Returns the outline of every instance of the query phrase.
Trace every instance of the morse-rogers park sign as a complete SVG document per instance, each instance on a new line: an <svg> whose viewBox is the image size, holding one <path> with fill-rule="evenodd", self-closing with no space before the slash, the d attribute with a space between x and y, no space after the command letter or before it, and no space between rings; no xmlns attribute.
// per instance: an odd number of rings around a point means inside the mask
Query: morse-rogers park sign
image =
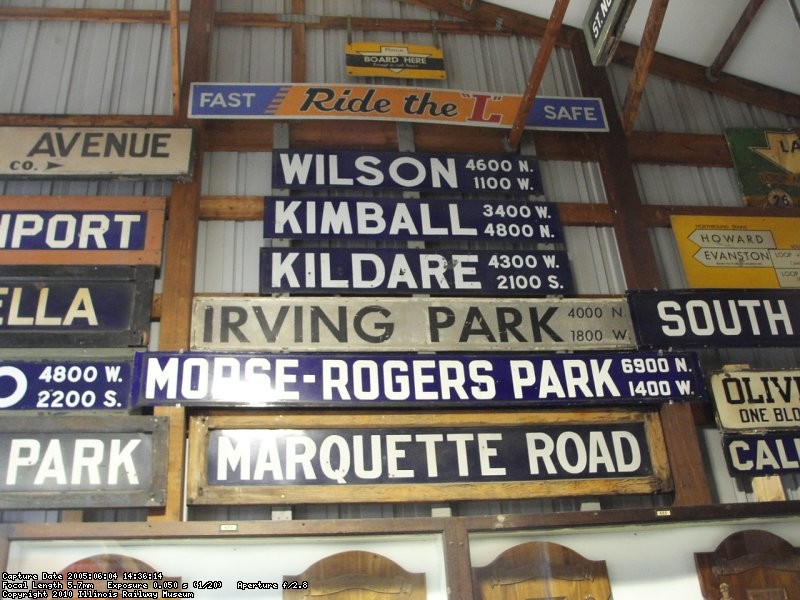
<svg viewBox="0 0 800 600"><path fill-rule="evenodd" d="M646 404L705 399L705 385L696 355L683 353L491 354L303 354L266 354L178 352L156 352L136 354L134 394L137 405L237 406L248 407L260 406L332 408L423 408L447 406L466 407L596 406L630 404Z"/></svg>
<svg viewBox="0 0 800 600"><path fill-rule="evenodd" d="M668 492L672 486L658 413L616 410L605 412L476 413L440 414L434 422L425 414L365 416L304 415L254 418L247 416L194 417L190 421L188 503L193 504L291 504L316 502L419 501Z"/></svg>

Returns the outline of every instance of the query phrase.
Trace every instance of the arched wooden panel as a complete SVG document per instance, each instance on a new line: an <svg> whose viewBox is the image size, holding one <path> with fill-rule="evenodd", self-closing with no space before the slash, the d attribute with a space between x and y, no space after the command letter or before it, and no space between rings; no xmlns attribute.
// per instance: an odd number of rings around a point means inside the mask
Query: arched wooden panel
<svg viewBox="0 0 800 600"><path fill-rule="evenodd" d="M777 535L761 530L746 530L730 535L718 545L715 551L707 553L695 553L695 561L704 600L791 600L800 599L800 551Z"/></svg>
<svg viewBox="0 0 800 600"><path fill-rule="evenodd" d="M346 551L329 556L315 563L298 575L285 576L283 585L297 586L297 589L285 589L283 593L284 600L307 600L312 598L322 600L426 600L426 582L424 573L410 573L391 560L379 554L365 551Z"/></svg>
<svg viewBox="0 0 800 600"><path fill-rule="evenodd" d="M473 569L473 583L475 591L481 600L610 600L611 592L605 561L595 561L587 559L565 546L549 542L527 542L508 549L487 566Z"/></svg>

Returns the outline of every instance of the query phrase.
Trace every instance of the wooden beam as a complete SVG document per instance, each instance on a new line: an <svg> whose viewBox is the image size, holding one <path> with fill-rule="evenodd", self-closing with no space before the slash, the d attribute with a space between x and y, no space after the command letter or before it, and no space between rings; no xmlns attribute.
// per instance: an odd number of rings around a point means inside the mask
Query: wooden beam
<svg viewBox="0 0 800 600"><path fill-rule="evenodd" d="M511 129L506 139L507 150L516 151L519 147L524 127L536 96L553 49L562 25L564 16L569 4L569 0L556 0L536 57L530 76Z"/></svg>
<svg viewBox="0 0 800 600"><path fill-rule="evenodd" d="M301 83L306 81L306 28L304 23L300 22L293 22L291 26L291 80L295 83ZM305 14L305 0L292 0L291 10L293 15L301 16Z"/></svg>
<svg viewBox="0 0 800 600"><path fill-rule="evenodd" d="M201 123L195 130L195 152L192 182L173 184L169 207L169 226L165 249L164 282L161 297L161 323L159 341L159 350L170 351L189 349L191 314L195 275L200 197L203 165L204 129ZM163 508L150 510L149 521L179 521L183 519L186 427L185 409L180 407L155 407L154 416L165 416L169 418L168 469L166 503ZM209 80L212 40L214 28L214 0L194 0L191 7L187 37L186 57L181 97L181 115L187 115L189 96L188 89L191 82Z"/></svg>
<svg viewBox="0 0 800 600"><path fill-rule="evenodd" d="M171 44L171 66L173 98L172 99L173 113L177 118L180 114L181 102L181 70L180 66L181 62L180 49L180 21L179 0L170 0L170 22Z"/></svg>
<svg viewBox="0 0 800 600"><path fill-rule="evenodd" d="M623 105L622 118L621 116L623 130L627 136L633 129L645 84L653 58L660 31L669 0L652 0L650 10L636 58Z"/></svg>
<svg viewBox="0 0 800 600"><path fill-rule="evenodd" d="M707 78L713 82L717 81L720 73L739 44L763 3L765 0L750 0L734 28L731 32L716 58L706 72Z"/></svg>

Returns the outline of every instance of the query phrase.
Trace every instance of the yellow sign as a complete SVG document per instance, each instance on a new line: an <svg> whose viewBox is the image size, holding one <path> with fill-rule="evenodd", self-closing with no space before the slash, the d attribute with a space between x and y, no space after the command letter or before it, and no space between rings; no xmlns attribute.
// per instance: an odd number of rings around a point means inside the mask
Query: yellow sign
<svg viewBox="0 0 800 600"><path fill-rule="evenodd" d="M800 288L800 218L776 217L671 216L671 224L681 258L688 286L694 288Z"/></svg>
<svg viewBox="0 0 800 600"><path fill-rule="evenodd" d="M436 47L419 45L388 43L361 42L346 44L345 48L346 56L347 74L353 76L371 76L416 79L445 79L444 60L442 49Z"/></svg>

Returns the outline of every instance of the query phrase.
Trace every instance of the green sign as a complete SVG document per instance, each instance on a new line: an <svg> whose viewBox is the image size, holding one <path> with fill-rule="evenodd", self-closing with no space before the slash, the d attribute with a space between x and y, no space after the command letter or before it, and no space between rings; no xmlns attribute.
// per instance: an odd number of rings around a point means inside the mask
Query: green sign
<svg viewBox="0 0 800 600"><path fill-rule="evenodd" d="M800 207L800 129L764 129L734 128L725 130L726 138L738 176L745 204L749 206L762 207Z"/></svg>

